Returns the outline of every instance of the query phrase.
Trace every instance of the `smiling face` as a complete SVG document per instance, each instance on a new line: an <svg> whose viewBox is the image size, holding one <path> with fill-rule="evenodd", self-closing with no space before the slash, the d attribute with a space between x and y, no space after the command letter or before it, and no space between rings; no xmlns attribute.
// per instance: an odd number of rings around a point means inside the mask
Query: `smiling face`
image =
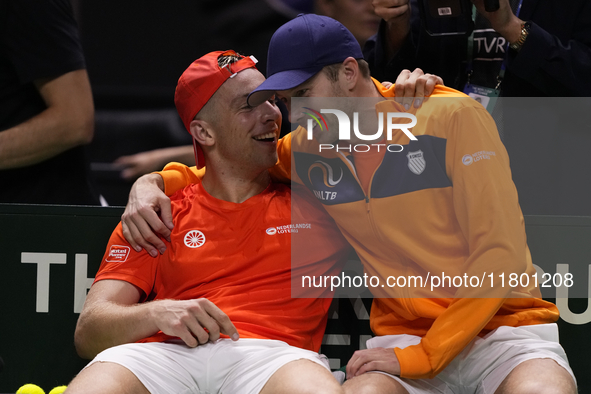
<svg viewBox="0 0 591 394"><path fill-rule="evenodd" d="M210 159L215 155L216 159L223 161L225 166L233 171L244 173L256 173L272 167L277 162L277 155L276 150L281 121L281 114L272 98L255 107L249 106L246 101L248 94L264 81L263 75L255 69L247 69L240 72L234 77L226 81L218 90L214 96L213 111L216 115L209 125L213 139L213 144L205 149Z"/></svg>

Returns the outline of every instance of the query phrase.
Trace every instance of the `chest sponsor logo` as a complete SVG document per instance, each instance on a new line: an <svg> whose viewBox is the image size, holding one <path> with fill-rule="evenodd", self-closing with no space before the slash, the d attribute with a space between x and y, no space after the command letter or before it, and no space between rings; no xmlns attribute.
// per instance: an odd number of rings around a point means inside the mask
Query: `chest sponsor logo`
<svg viewBox="0 0 591 394"><path fill-rule="evenodd" d="M335 200L337 196L338 192L312 190L316 197L320 200L324 201Z"/></svg>
<svg viewBox="0 0 591 394"><path fill-rule="evenodd" d="M343 170L340 168L338 168L339 173L339 177L335 181L335 176L333 168L327 163L323 161L318 160L309 167L308 172L308 178L312 184L312 179L311 174L313 170L317 168L322 171L323 181L325 186L332 188L338 184L342 180L343 176Z"/></svg>
<svg viewBox="0 0 591 394"><path fill-rule="evenodd" d="M202 246L206 241L206 239L204 235L201 231L197 230L192 230L188 232L187 233L184 238L184 243L187 247L192 248L198 248Z"/></svg>
<svg viewBox="0 0 591 394"><path fill-rule="evenodd" d="M293 223L286 225L281 226L266 228L266 235L286 234L293 233L297 233L301 230L307 229L311 229L311 223Z"/></svg>
<svg viewBox="0 0 591 394"><path fill-rule="evenodd" d="M127 259L129 255L130 251L130 247L126 246L118 245L112 245L109 250L109 253L107 259L106 257L106 262L125 262Z"/></svg>
<svg viewBox="0 0 591 394"><path fill-rule="evenodd" d="M422 150L417 150L419 151L410 152L406 155L408 160L407 164L410 171L417 175L419 175L425 170L426 166L426 162Z"/></svg>
<svg viewBox="0 0 591 394"><path fill-rule="evenodd" d="M484 151L479 151L472 154L467 154L462 157L462 163L467 166L471 165L472 163L477 162L483 160L489 160L493 157L496 156L496 152L492 151L486 151L482 150Z"/></svg>

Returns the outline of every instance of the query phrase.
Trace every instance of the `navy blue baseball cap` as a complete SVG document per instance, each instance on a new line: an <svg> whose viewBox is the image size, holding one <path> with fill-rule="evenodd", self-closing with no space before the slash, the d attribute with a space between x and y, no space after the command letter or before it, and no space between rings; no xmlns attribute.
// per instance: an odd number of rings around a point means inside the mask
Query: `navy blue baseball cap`
<svg viewBox="0 0 591 394"><path fill-rule="evenodd" d="M326 66L343 62L348 57L362 60L363 56L359 43L348 29L339 22L329 17L312 14L301 14L279 28L272 37L269 45L267 63L267 79L249 95L247 101L249 105L256 106L268 99L275 91L292 89L314 76Z"/></svg>

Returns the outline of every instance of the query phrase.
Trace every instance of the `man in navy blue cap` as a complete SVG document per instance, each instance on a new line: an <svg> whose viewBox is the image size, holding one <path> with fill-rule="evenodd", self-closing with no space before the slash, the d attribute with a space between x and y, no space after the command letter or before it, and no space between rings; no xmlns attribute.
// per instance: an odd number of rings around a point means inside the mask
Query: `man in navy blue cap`
<svg viewBox="0 0 591 394"><path fill-rule="evenodd" d="M300 14L298 17L279 28L271 39L269 46L269 57L267 67L267 80L249 96L249 105L257 105L278 91L282 91L294 88L304 82L308 82L328 65L328 75L334 78L339 65L348 58L356 59L363 77L369 82L369 68L363 57L361 49L356 39L342 24L332 18L311 14ZM418 108L424 96L433 91L435 84L443 84L443 80L439 77L429 74L417 77L417 84L414 79L407 81L410 72L406 69L398 78L394 86L397 101L404 102L407 109L413 104ZM375 88L368 84L370 95L381 96ZM319 97L337 97L333 94ZM359 98L366 96L355 92ZM414 97L416 102L412 103Z"/></svg>
<svg viewBox="0 0 591 394"><path fill-rule="evenodd" d="M369 77L369 72L365 63L361 49L355 38L342 24L331 18L310 14L300 14L297 18L279 28L272 37L269 46L269 59L267 69L267 79L256 89L252 92L248 99L250 105L255 106L266 99L277 91L285 91L296 87L308 81L315 76L327 66L338 65L349 58L357 59L364 77Z"/></svg>
<svg viewBox="0 0 591 394"><path fill-rule="evenodd" d="M252 108L275 95L290 106L292 97L376 97L375 111L379 113L401 113L413 120L412 134L397 130L386 138L356 134L345 142L335 127L314 128L314 141L309 141L307 130L301 127L283 139L278 147L279 163L274 174L286 176L312 190L357 252L367 273L381 281L416 269L436 273L460 270L471 273L480 268L498 272L518 272L529 276L535 273L526 241L522 215L510 172L507 154L500 140L493 120L481 105L459 92L437 85L432 95L447 98L423 104L408 102L401 104L387 98L400 97L395 86L388 88L371 78L359 47L350 33L336 20L315 15L302 15L282 26L272 38L269 49L267 79L248 96L248 103ZM356 352L348 364L345 391L359 393L524 393L529 392L576 393L576 383L563 350L557 339L558 308L540 298L539 289L533 283L516 291L496 283L478 298L454 293L449 297L433 294L415 298L375 298L372 306L370 324L376 336L368 341L367 349ZM173 193L183 178L187 183L199 180L193 171L161 171L167 194ZM311 152L299 149L314 142L333 146L332 150ZM290 116L295 123L306 120L301 109L292 106ZM358 151L353 146L372 143L369 150ZM392 151L391 145L403 148Z"/></svg>
<svg viewBox="0 0 591 394"><path fill-rule="evenodd" d="M314 191L355 249L367 271L385 279L388 274L402 274L387 267L402 261L407 274L415 265L428 272L436 272L438 264L452 271L454 258L460 256L465 271L479 265L508 272L518 266L529 275L535 271L526 245L521 213L509 169L507 155L493 121L480 104L452 89L436 85L431 101L418 110L406 102L403 108L386 101L376 104L376 112L407 111L418 119L411 136L398 132L386 140L380 136L373 141L356 133L343 142L339 127L329 125L323 130L314 129L316 153L311 156L305 129L295 133L278 148L280 163L292 163L286 172L293 182L302 183ZM375 298L370 317L371 330L378 336L367 342L368 349L356 352L348 364L346 390L352 392L415 393L456 392L458 384L473 388L473 392L502 393L539 385L554 392L575 393L575 380L563 350L556 340L557 309L554 305L541 299L536 285L528 289L525 298L519 299L509 291L500 293L500 284L478 298L446 299L434 292L427 298ZM291 103L293 97L372 97L382 100L396 93L371 78L360 49L352 35L337 21L317 15L303 15L287 23L276 31L269 45L267 79L249 95L248 104L255 107L274 94L289 105L291 121L303 125L309 112ZM342 174L340 179L325 187L310 172L319 159L328 164L333 174ZM487 212L503 211L504 225L490 225ZM385 142L404 148L404 154L376 147ZM494 160L471 154L483 150L496 153ZM495 196L483 192L485 184L496 186ZM438 230L433 230L449 219L459 224L461 231L451 223ZM523 334L529 343L510 340ZM370 151L354 149L372 142ZM493 339L481 342L479 337L487 334ZM322 152L323 147L335 147L334 151ZM371 289L376 297L384 297L377 290ZM447 189L452 194L446 197L440 193ZM325 199L325 191L330 191L332 199ZM396 231L404 222L404 233ZM434 257L429 250L443 252ZM421 247L411 242L420 238ZM488 239L482 239L481 232L489 234Z"/></svg>

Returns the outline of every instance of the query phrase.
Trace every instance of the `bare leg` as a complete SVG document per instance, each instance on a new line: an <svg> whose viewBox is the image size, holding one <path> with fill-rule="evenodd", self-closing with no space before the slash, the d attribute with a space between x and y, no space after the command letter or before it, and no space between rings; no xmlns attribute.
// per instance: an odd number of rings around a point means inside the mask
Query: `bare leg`
<svg viewBox="0 0 591 394"><path fill-rule="evenodd" d="M330 372L321 366L309 360L303 359L290 362L286 364L276 371L268 381L259 394L343 394L342 388Z"/></svg>
<svg viewBox="0 0 591 394"><path fill-rule="evenodd" d="M96 362L89 367L83 370L69 385L65 393L70 394L99 394L109 393L132 394L149 394L149 392L133 373L126 368L118 364L109 362Z"/></svg>
<svg viewBox="0 0 591 394"><path fill-rule="evenodd" d="M557 394L577 394L576 386L571 376L568 372L552 359L531 359L520 364L505 378L494 394L544 394L548 393Z"/></svg>
<svg viewBox="0 0 591 394"><path fill-rule="evenodd" d="M407 390L397 381L386 375L379 373L366 373L361 375L360 375L346 381L343 385L344 392L348 394L408 394Z"/></svg>

